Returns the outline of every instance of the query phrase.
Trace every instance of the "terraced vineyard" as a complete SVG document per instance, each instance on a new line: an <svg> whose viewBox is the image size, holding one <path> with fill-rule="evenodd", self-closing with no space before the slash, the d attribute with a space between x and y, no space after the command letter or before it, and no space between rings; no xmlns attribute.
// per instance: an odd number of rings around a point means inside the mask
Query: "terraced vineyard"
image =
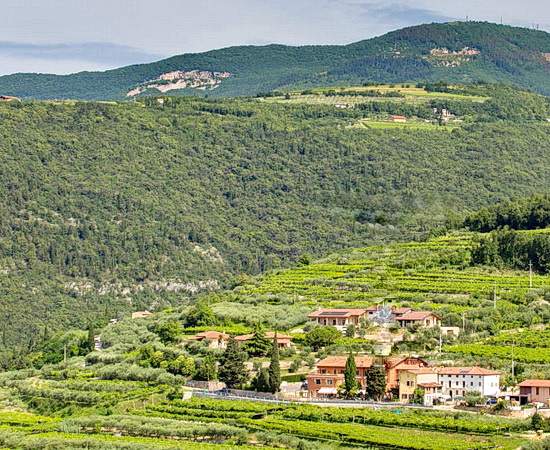
<svg viewBox="0 0 550 450"><path fill-rule="evenodd" d="M255 285L246 285L236 289L239 294L247 296L267 295L276 296L289 296L296 302L304 302L312 306L365 306L383 301L426 307L436 310L445 307L453 312L460 313L479 306L481 302L491 300L495 288L500 304L506 304L518 301L529 291L529 274L525 272L476 267L470 266L470 253L473 243L474 234L458 233L422 242L416 242L370 247L333 255L321 261L289 270L282 270L266 275ZM550 276L533 275L533 288L550 288Z"/></svg>
<svg viewBox="0 0 550 450"><path fill-rule="evenodd" d="M550 364L550 328L544 328L537 330L507 331L475 343L462 344L449 346L445 348L447 352L478 357L489 358L489 357L509 360L513 359L518 362L538 364Z"/></svg>

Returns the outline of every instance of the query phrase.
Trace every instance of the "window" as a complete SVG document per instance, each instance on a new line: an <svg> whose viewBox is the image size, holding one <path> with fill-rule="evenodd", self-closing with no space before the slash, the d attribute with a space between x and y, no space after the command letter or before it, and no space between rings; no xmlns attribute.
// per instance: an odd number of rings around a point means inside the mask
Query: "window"
<svg viewBox="0 0 550 450"><path fill-rule="evenodd" d="M333 319L332 323L333 321L333 325L336 325L337 324L337 320L335 319Z"/></svg>
<svg viewBox="0 0 550 450"><path fill-rule="evenodd" d="M539 395L539 389L540 388L536 387L536 395Z"/></svg>
<svg viewBox="0 0 550 450"><path fill-rule="evenodd" d="M333 384L333 380L331 379L327 379L327 385L332 385Z"/></svg>
<svg viewBox="0 0 550 450"><path fill-rule="evenodd" d="M315 384L320 385L321 384L321 380L319 379L315 379Z"/></svg>

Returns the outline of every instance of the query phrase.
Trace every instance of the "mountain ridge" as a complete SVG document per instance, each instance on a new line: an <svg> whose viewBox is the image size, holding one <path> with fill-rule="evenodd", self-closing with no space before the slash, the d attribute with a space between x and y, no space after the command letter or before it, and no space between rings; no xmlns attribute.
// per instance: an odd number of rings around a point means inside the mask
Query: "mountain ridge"
<svg viewBox="0 0 550 450"><path fill-rule="evenodd" d="M289 46L280 44L235 46L203 52L178 55L152 63L131 65L102 72L82 72L66 75L36 74L20 73L0 77L0 93L38 99L67 98L90 100L123 99L131 89L174 71L194 71L227 72L232 75L211 91L192 88L177 90L176 94L220 96L248 96L277 89L304 88L339 83L440 81L467 82L482 81L512 84L550 95L550 58L545 57L550 51L550 34L546 32L484 22L449 22L419 25L398 30L376 37L345 45L319 45ZM479 54L465 55L458 54L465 48L475 49ZM153 88L145 94L152 95L160 93ZM443 51L438 56L429 52L438 49Z"/></svg>

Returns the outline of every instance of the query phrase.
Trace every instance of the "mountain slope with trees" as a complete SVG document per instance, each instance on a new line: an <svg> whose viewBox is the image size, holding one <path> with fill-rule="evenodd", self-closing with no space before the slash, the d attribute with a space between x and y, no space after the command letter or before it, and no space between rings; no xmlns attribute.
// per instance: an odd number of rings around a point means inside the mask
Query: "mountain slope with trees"
<svg viewBox="0 0 550 450"><path fill-rule="evenodd" d="M148 99L134 103L23 102L0 105L0 319L4 325L0 344L18 352L19 345L31 350L46 335L63 326L86 328L95 321L102 323L130 311L184 302L198 292L231 285L239 274L255 274L339 249L416 235L445 222L449 217L499 200L544 191L550 179L550 126L542 119L549 105L544 97L497 86L476 86L474 92L492 98L483 103L473 102L461 126L447 129L434 124L429 128L355 128L351 125L370 116L369 108L340 109L324 105L272 103L255 99L213 100L182 98ZM379 103L382 109L394 104Z"/></svg>
<svg viewBox="0 0 550 450"><path fill-rule="evenodd" d="M455 82L468 82L477 81L509 83L550 95L550 33L483 22L452 22L441 24L426 24L395 31L382 36L343 46L313 46L293 47L281 45L231 47L204 53L178 55L155 63L130 66L103 72L85 72L69 75L31 74L17 74L0 77L0 93L29 98L123 99L130 90L167 72L195 70L232 73L231 77L223 81L217 89L204 91L193 89L173 92L182 94L220 96L253 95L278 89L301 88L330 84L369 82L409 82L445 80ZM460 54L466 47L480 52L469 56ZM432 50L447 50L449 54L440 53L432 54Z"/></svg>

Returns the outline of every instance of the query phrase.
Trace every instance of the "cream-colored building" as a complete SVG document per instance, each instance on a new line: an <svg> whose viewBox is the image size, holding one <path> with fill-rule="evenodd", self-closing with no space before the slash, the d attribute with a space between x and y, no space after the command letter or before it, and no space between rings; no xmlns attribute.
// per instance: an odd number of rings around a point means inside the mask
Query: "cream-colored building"
<svg viewBox="0 0 550 450"><path fill-rule="evenodd" d="M432 367L423 367L421 368L405 370L399 372L399 401L405 403L410 402L413 397L415 391L418 387L424 391L425 397L431 403L433 403L433 398L441 392L441 386L439 383L437 369Z"/></svg>

